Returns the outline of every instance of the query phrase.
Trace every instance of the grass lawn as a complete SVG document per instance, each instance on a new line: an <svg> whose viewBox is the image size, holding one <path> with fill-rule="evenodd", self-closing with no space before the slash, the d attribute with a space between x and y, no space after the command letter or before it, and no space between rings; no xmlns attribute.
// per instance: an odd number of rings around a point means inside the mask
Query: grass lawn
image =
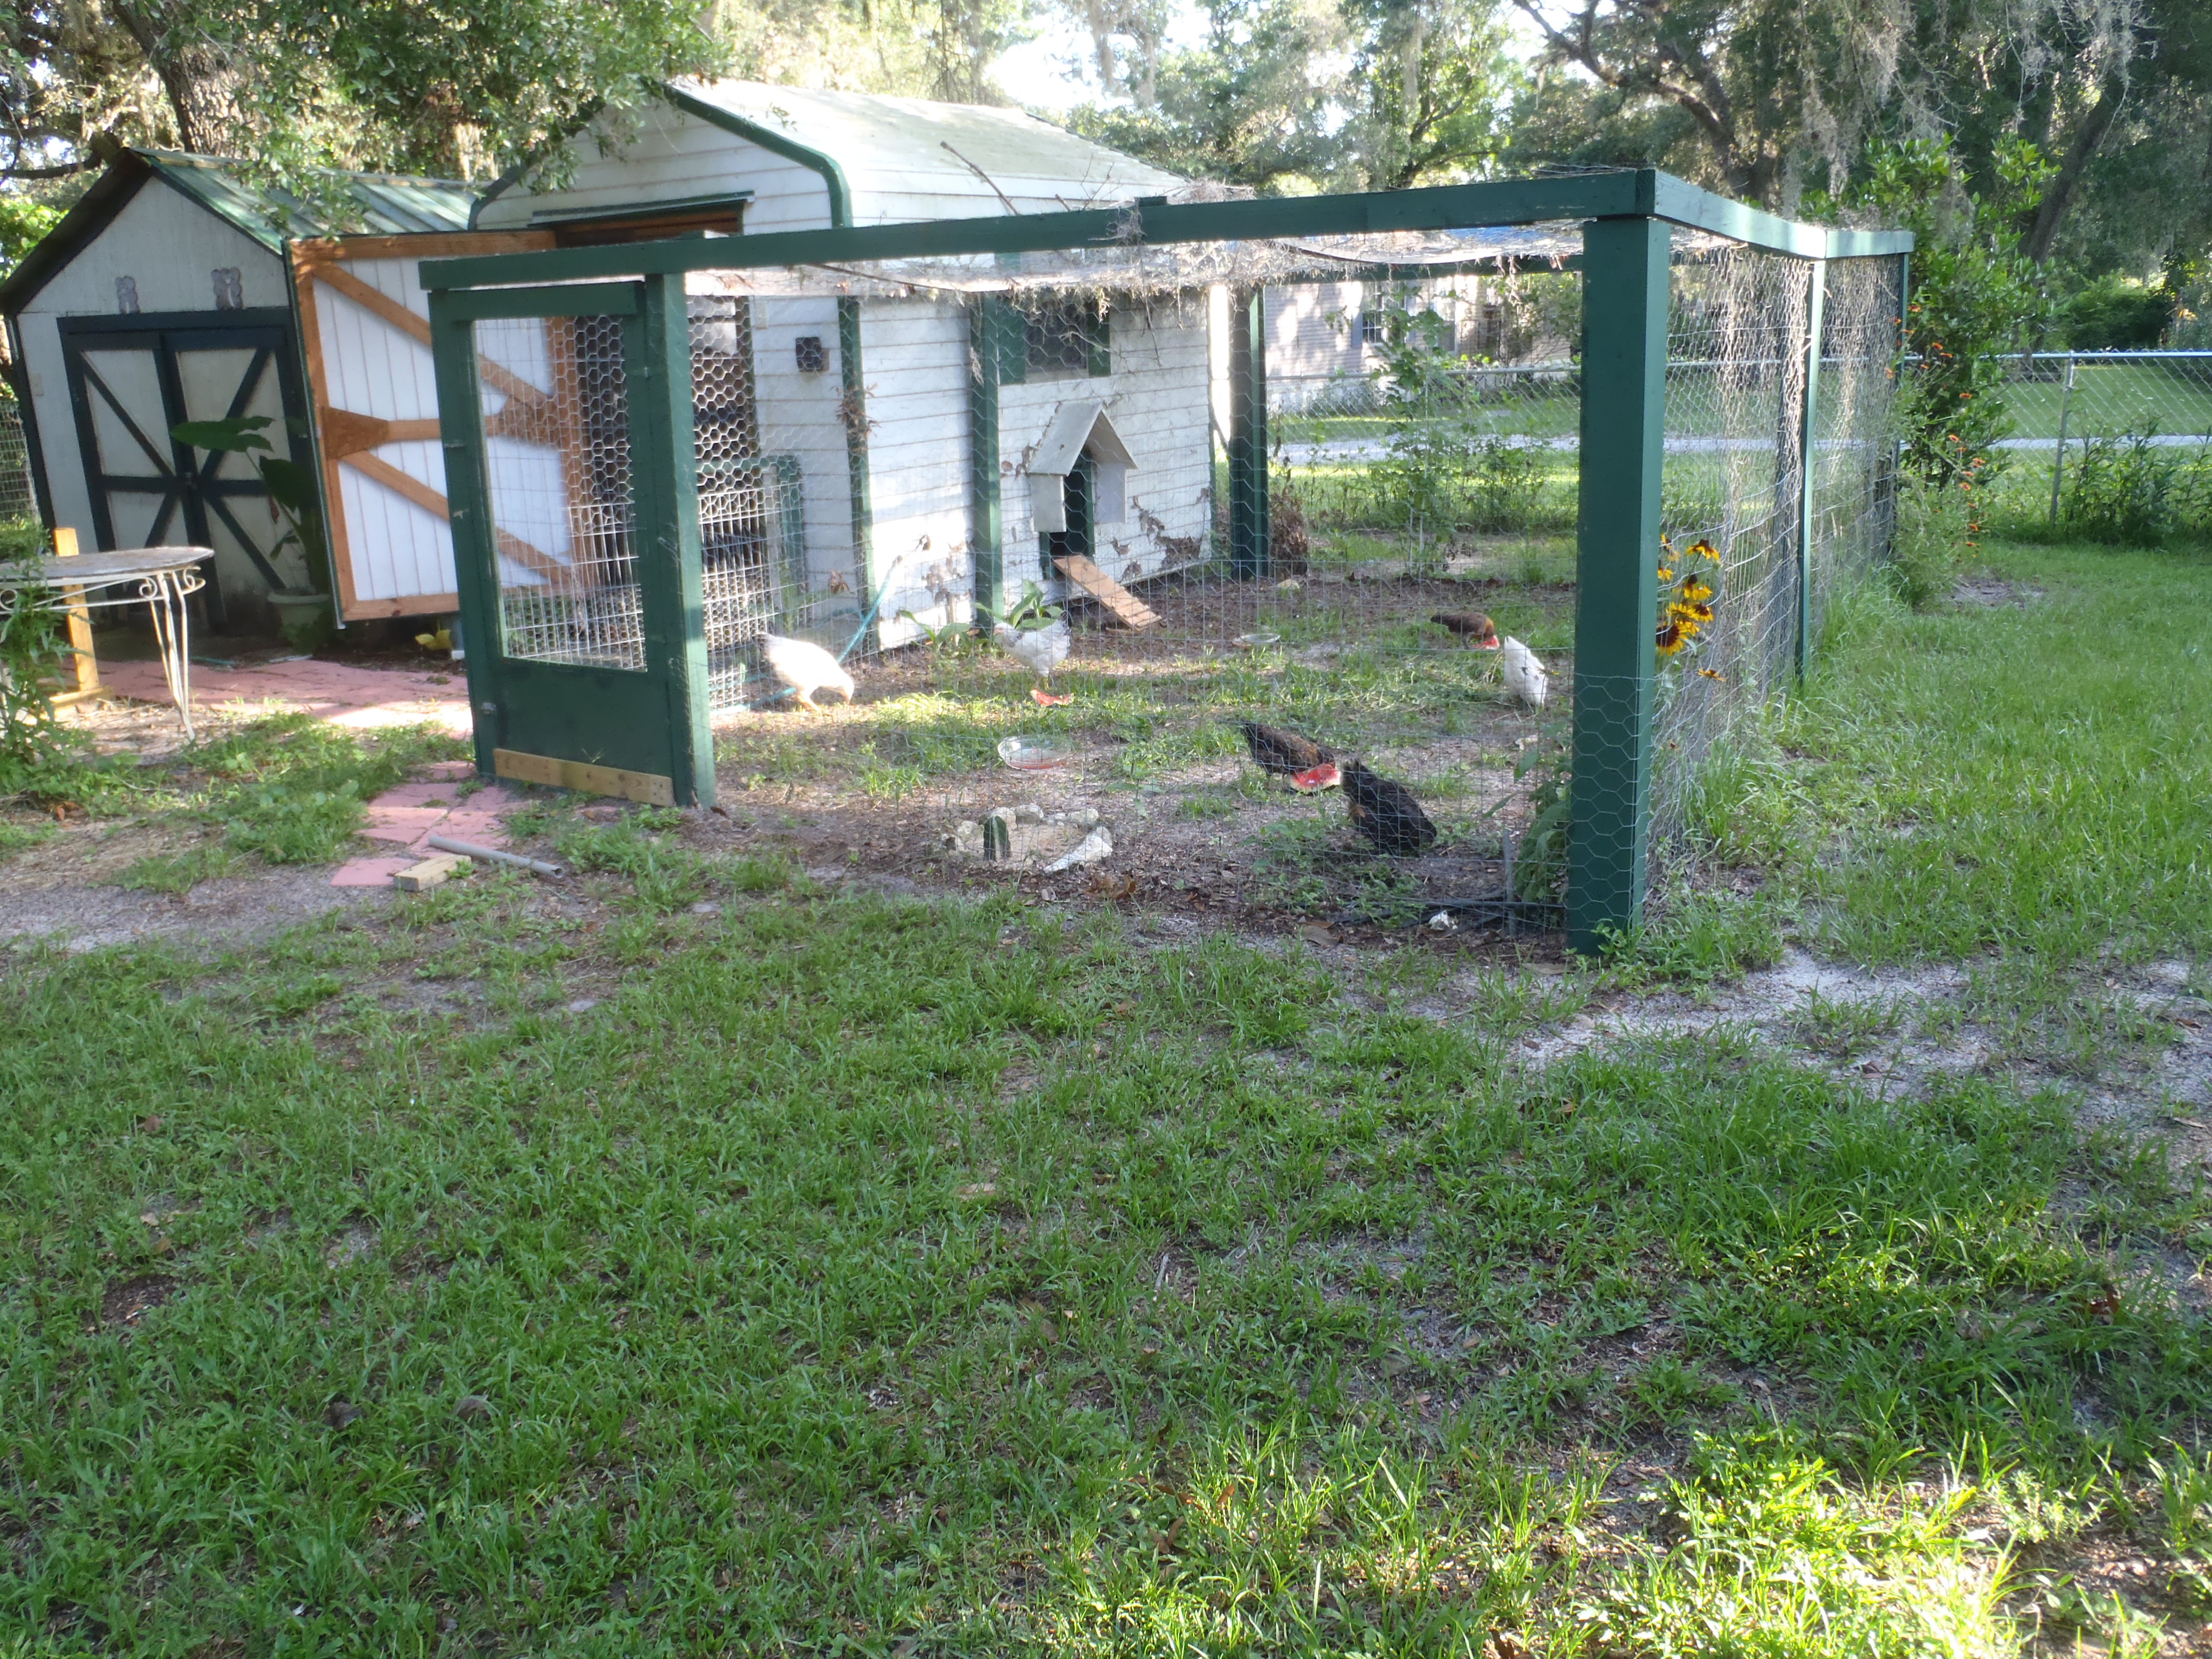
<svg viewBox="0 0 2212 1659"><path fill-rule="evenodd" d="M395 907L349 912L222 961L143 950L15 954L0 981L0 1653L1969 1656L2203 1641L2212 1597L2206 1195L2142 1125L2082 1112L2084 1088L2167 1053L2203 1010L2212 669L2197 653L2212 574L2203 557L2041 549L1999 556L2027 602L1909 617L1871 601L1847 607L1821 683L1700 799L1716 853L1763 873L1751 896L1698 899L1606 972L1512 970L1406 945L1346 969L1277 943L1170 937L1141 916L826 889L774 855L704 853L673 813L566 824L567 888L483 875ZM1711 977L1720 946L1757 961L1784 937L1847 961L1959 964L1966 991L1906 1015L1930 1045L2010 1020L2023 1062L1938 1069L1904 1088L1863 1071L1852 1010L1809 1008L1793 1044L1726 1021L1650 1021L1571 1051L1532 1046L1577 1017L1696 1004L1651 981ZM2191 989L2150 1012L2113 989L2127 964L2183 959Z"/></svg>

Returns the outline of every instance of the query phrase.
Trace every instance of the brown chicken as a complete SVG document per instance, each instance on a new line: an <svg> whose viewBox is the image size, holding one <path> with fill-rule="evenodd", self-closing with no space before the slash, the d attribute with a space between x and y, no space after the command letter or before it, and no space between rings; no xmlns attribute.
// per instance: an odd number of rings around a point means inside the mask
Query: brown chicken
<svg viewBox="0 0 2212 1659"><path fill-rule="evenodd" d="M1467 642L1471 648L1491 650L1499 648L1499 639L1492 619L1486 614L1479 612L1437 613L1429 619Z"/></svg>
<svg viewBox="0 0 2212 1659"><path fill-rule="evenodd" d="M1248 721L1238 725L1255 763L1269 775L1287 777L1310 769L1334 758L1330 749L1303 736L1279 728Z"/></svg>
<svg viewBox="0 0 2212 1659"><path fill-rule="evenodd" d="M1311 769L1294 780L1304 788L1343 787L1353 829L1379 852L1406 854L1419 854L1435 842L1438 833L1409 790L1370 771L1356 760Z"/></svg>

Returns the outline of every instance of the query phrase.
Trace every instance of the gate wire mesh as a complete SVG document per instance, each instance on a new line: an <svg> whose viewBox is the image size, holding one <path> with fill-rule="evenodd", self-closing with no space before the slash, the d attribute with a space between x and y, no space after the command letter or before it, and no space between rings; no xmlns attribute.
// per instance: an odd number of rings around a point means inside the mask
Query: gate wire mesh
<svg viewBox="0 0 2212 1659"><path fill-rule="evenodd" d="M724 800L757 790L849 859L988 879L1011 872L1045 891L1165 898L1185 915L1270 912L1363 922L1523 921L1556 898L1565 863L1565 813L1552 808L1569 773L1581 408L1579 224L1513 228L705 271L687 278L706 623ZM1831 265L1811 469L1801 452L1812 266L1700 234L1676 234L1663 489L1670 544L1711 545L1712 617L1660 671L1655 848L1678 843L1699 763L1794 664L1799 622L1798 532L1810 480L1814 607L1885 535L1895 263ZM635 648L627 472L619 461L620 357L584 321L480 327L479 349L570 413L556 419L487 392L495 492L544 517L557 574L504 557L509 630L577 661ZM1248 751L1247 721L1283 729L1406 787L1437 832L1386 855L1337 789L1301 793ZM860 699L814 713L767 668L771 635L853 654ZM1551 672L1542 702L1516 693L1483 633L1523 642ZM566 501L500 449L531 442L563 459ZM1056 867L1105 828L1112 856Z"/></svg>
<svg viewBox="0 0 2212 1659"><path fill-rule="evenodd" d="M610 316L489 319L476 323L489 504L495 531L503 651L512 658L637 671L646 665L635 557L635 520L622 319Z"/></svg>

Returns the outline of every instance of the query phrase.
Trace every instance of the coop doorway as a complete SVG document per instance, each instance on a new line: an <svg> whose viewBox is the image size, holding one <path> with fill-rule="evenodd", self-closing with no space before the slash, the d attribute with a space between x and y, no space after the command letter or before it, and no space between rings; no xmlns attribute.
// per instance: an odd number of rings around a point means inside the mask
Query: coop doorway
<svg viewBox="0 0 2212 1659"><path fill-rule="evenodd" d="M1097 468L1087 455L1066 473L1062 484L1061 496L1065 528L1043 532L1044 566L1048 571L1059 568L1059 562L1073 556L1093 558L1096 541Z"/></svg>

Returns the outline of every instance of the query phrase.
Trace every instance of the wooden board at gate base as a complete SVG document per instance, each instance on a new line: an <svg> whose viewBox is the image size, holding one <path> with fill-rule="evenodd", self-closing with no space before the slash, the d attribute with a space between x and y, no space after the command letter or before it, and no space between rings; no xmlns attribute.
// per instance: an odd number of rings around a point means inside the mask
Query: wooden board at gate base
<svg viewBox="0 0 2212 1659"><path fill-rule="evenodd" d="M1055 558L1054 563L1062 574L1104 604L1125 626L1139 630L1159 622L1158 615L1085 556L1070 555Z"/></svg>
<svg viewBox="0 0 2212 1659"><path fill-rule="evenodd" d="M646 805L674 806L673 782L668 776L621 769L501 749L494 750L495 775L502 778L617 797Z"/></svg>

